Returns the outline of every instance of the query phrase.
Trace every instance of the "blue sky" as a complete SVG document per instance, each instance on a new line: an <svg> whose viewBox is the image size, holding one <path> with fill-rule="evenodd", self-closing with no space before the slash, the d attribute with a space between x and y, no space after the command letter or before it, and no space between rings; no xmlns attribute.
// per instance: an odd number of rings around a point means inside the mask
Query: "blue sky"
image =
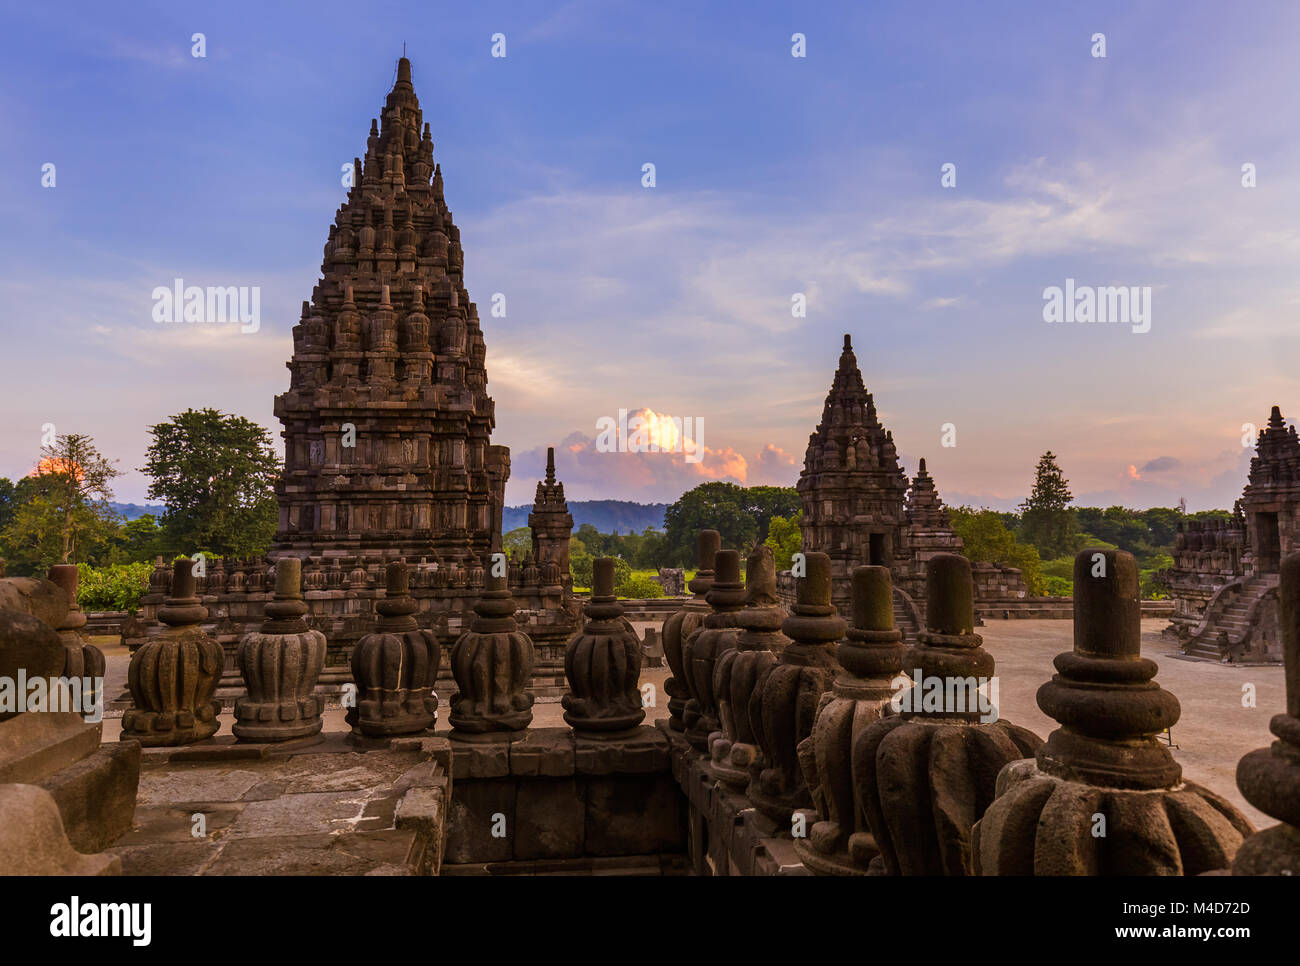
<svg viewBox="0 0 1300 966"><path fill-rule="evenodd" d="M362 151L405 44L466 253L466 284L483 320L499 441L513 450L509 503L528 502L548 443L560 445L559 471L571 499L670 500L705 478L788 484L796 478L846 331L910 474L924 456L947 502L1010 507L1025 496L1039 453L1055 450L1081 504L1230 506L1246 478L1242 426L1300 406L1295 387L1300 130L1294 122L1300 9L1293 4L1149 3L711 4L569 3L6 5L0 40L0 115L9 149L0 155L0 315L6 388L0 408L0 475L21 476L36 463L42 424L92 435L122 466L118 498L143 501L146 427L188 407L216 406L278 429L271 398L287 387L291 328L317 277L328 224L344 196L338 169ZM151 291L179 276L194 285L260 285L263 322L258 333L153 323ZM706 459L593 452L597 420L626 407L705 420ZM1150 286L1152 328L1045 324L1042 291L1070 277L1082 285ZM507 295L507 317L489 317L493 292ZM807 318L790 316L794 292L808 295ZM940 187L942 164L956 164L957 187ZM807 57L791 57L792 33L806 35ZM192 33L206 35L206 58L191 57ZM505 33L507 57L491 57L492 34ZM656 164L657 186L641 187L643 163ZM41 187L42 164L56 164L56 187ZM1242 164L1256 165L1257 188L1242 187ZM1090 56L1095 32L1106 34L1106 58ZM939 445L943 424L956 426L956 447Z"/></svg>

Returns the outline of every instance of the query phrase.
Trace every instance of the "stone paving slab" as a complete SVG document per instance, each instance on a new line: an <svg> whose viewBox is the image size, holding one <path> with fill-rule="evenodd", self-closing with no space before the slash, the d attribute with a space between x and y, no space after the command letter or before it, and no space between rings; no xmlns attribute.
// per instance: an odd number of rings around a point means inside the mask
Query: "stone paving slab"
<svg viewBox="0 0 1300 966"><path fill-rule="evenodd" d="M132 828L110 851L121 857L126 875L391 875L436 874L444 846L446 806L450 791L447 742L432 736L358 747L337 735L330 740L286 749L246 746L252 757L232 757L229 742L214 741L188 747L182 761L174 761L176 750L155 749L142 768L139 803Z"/></svg>

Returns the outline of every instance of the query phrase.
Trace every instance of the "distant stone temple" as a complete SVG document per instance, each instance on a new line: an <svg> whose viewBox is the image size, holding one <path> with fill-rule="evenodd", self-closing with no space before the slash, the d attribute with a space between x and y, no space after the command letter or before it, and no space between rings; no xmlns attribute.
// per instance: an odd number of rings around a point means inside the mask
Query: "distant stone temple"
<svg viewBox="0 0 1300 966"><path fill-rule="evenodd" d="M871 393L866 389L849 337L846 333L839 363L815 433L811 434L797 488L802 500L802 551L827 553L832 563L833 601L842 614L850 613L852 569L871 564L888 567L893 575L896 625L910 637L924 627L925 563L938 553L961 553L962 542L952 529L946 509L922 458L916 478L910 482L900 465L892 434L881 425ZM988 609L998 602L1023 599L1028 591L1018 570L982 563L974 568L977 598ZM791 577L782 578L783 598L790 600Z"/></svg>
<svg viewBox="0 0 1300 966"><path fill-rule="evenodd" d="M1186 653L1237 663L1277 663L1283 659L1278 607L1279 570L1282 558L1300 547L1300 446L1296 430L1285 423L1278 407L1273 405L1267 426L1259 434L1246 485L1230 520L1189 521L1175 536L1174 565L1163 576L1176 605L1170 627Z"/></svg>
<svg viewBox="0 0 1300 966"><path fill-rule="evenodd" d="M449 647L472 615L472 603L484 592L487 555L501 549L504 490L510 471L509 450L489 441L495 422L493 399L487 394L486 349L476 309L463 284L464 254L444 195L442 175L411 79L411 64L402 57L380 121L372 120L364 158L354 158L352 185L329 230L320 277L294 331L289 390L274 400L285 442L285 470L277 486L280 525L268 559L214 561L199 578L198 590L211 617L208 627L228 651L222 695L237 687L233 648L243 633L260 625L264 603L272 594L274 560L301 557L308 625L325 633L331 645L321 683L329 688L347 681L350 646L373 629L387 563L404 558L411 567L410 594L418 605L417 620ZM540 693L557 693L563 683L562 646L580 622L571 594L568 542L572 524L561 483L556 480L552 450L532 515L533 553L509 566L507 581L519 609L518 618L538 646L532 684ZM160 562L142 606L135 645L158 632L156 613L169 589L172 570Z"/></svg>

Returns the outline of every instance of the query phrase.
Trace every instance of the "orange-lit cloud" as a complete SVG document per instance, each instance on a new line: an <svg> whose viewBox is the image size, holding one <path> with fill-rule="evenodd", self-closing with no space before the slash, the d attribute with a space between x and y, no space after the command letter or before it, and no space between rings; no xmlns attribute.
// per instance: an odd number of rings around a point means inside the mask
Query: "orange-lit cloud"
<svg viewBox="0 0 1300 966"><path fill-rule="evenodd" d="M43 457L27 476L34 477L50 474L71 474L79 481L84 479L84 470L80 465L55 457Z"/></svg>
<svg viewBox="0 0 1300 966"><path fill-rule="evenodd" d="M690 422L645 407L628 412L628 435L638 439L634 417L641 416L644 433L639 439L654 443L660 451L637 451L633 446L614 451L600 451L596 437L575 431L556 444L556 475L565 485L568 498L574 500L609 499L615 492L619 498L647 502L673 502L685 492L704 482L723 481L743 485L794 485L799 466L794 457L775 444L767 442L760 451L749 457L733 446L695 448ZM545 472L545 445L512 454L513 470L508 486L507 503L516 506L530 501L536 480ZM684 434L686 452L681 451Z"/></svg>

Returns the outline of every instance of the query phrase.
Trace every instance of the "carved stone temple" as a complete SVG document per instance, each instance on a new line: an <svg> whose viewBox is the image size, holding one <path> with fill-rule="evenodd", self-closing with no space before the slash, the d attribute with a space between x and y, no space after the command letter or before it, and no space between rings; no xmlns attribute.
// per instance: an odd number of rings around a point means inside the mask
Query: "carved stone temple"
<svg viewBox="0 0 1300 966"><path fill-rule="evenodd" d="M1282 659L1282 638L1279 620L1278 588L1281 559L1300 547L1300 442L1295 428L1285 423L1278 407L1273 406L1266 429L1260 430L1247 481L1232 520L1191 521L1175 536L1174 566L1163 574L1176 606L1169 627L1186 653L1233 663L1279 663Z"/></svg>
<svg viewBox="0 0 1300 966"><path fill-rule="evenodd" d="M487 389L486 348L476 309L464 285L464 252L445 197L443 178L412 81L411 64L403 57L380 119L372 120L363 158L354 159L352 184L329 229L320 276L294 330L289 389L274 400L283 428L286 467L277 487L279 527L269 559L214 561L198 577L198 592L211 617L205 627L228 652L219 696L228 703L242 690L234 651L243 634L257 630L274 589L274 561L300 557L307 626L325 633L330 646L320 684L331 691L348 682L351 645L374 629L388 562L406 560L415 621L449 647L473 619L473 602L484 592L487 555L501 549L504 490L510 471L509 450L490 442L496 415ZM581 616L571 596L568 544L572 523L551 452L530 522L534 532L532 561L509 568L509 589L519 608L517 618L538 649L531 684L536 693L558 695L564 691L563 648ZM139 611L144 632L127 636L133 648L160 632L156 615L169 589L171 572L161 561ZM453 691L448 662L444 661L440 689Z"/></svg>
<svg viewBox="0 0 1300 966"><path fill-rule="evenodd" d="M464 253L444 195L442 176L412 83L410 62L403 57L382 114L382 127L372 120L364 159L355 159L353 183L330 228L319 280L295 329L290 389L275 400L275 413L284 425L285 471L278 488L280 520L274 556L303 551L330 557L368 551L435 557L464 565L499 547L504 488L510 469L508 449L489 443L495 420L493 399L487 394L486 349L476 309L463 284Z"/></svg>
<svg viewBox="0 0 1300 966"><path fill-rule="evenodd" d="M948 515L922 458L916 478L910 482L901 466L892 434L881 425L872 394L866 388L849 337L846 333L840 359L815 432L810 437L797 487L802 503L802 551L826 553L832 560L833 602L842 615L851 613L851 576L857 566L885 566L892 574L896 624L906 637L913 638L924 626L925 562L936 554L961 552L962 541L952 530ZM973 568L977 599L985 608L996 608L999 602L1025 599L1028 590L1017 569L982 563ZM788 605L793 602L791 575L783 574L783 597Z"/></svg>

